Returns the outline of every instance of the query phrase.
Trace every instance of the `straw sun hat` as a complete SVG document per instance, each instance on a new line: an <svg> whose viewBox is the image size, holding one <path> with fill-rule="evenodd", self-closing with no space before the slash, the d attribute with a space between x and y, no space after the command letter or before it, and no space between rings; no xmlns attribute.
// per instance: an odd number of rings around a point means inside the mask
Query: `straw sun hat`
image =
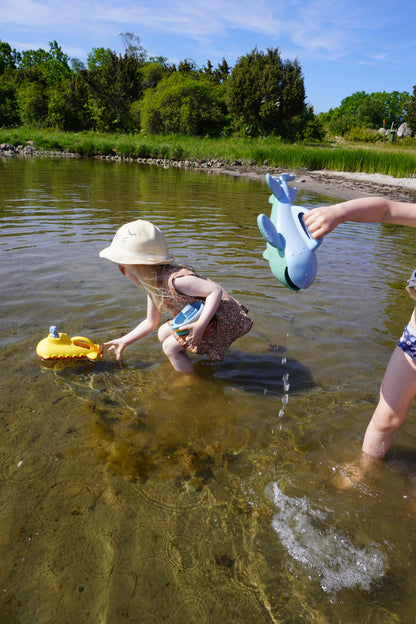
<svg viewBox="0 0 416 624"><path fill-rule="evenodd" d="M148 265L161 264L168 264L174 261L174 257L169 252L165 239L160 229L147 221L141 220L137 220L121 226L116 233L111 245L100 251L99 256L110 260L118 264L144 264Z"/></svg>

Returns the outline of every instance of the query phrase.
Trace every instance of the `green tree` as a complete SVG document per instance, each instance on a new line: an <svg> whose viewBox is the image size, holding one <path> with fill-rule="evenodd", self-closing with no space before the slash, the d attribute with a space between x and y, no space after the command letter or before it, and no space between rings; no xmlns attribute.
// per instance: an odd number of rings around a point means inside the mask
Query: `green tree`
<svg viewBox="0 0 416 624"><path fill-rule="evenodd" d="M79 131L89 129L92 125L92 121L88 107L88 92L87 85L81 74L74 74L70 78L63 81L57 86L50 89L49 94L48 104L47 125L51 126L64 131Z"/></svg>
<svg viewBox="0 0 416 624"><path fill-rule="evenodd" d="M385 94L385 104L386 118L397 127L405 120L407 108L410 100L410 94L405 91L402 92L394 91L393 92Z"/></svg>
<svg viewBox="0 0 416 624"><path fill-rule="evenodd" d="M114 130L126 130L129 126L129 111L132 103L140 98L141 92L141 77L140 70L143 63L133 55L125 53L123 57L108 49L100 48L94 50L88 57L88 71L83 74L88 86L89 98L89 109L96 128L101 131Z"/></svg>
<svg viewBox="0 0 416 624"><path fill-rule="evenodd" d="M143 90L150 88L155 88L157 85L167 73L166 67L159 62L155 61L145 63L140 70L141 82L141 86Z"/></svg>
<svg viewBox="0 0 416 624"><path fill-rule="evenodd" d="M331 109L327 115L327 123L330 134L339 136L343 137L350 129L358 125L357 119L355 115L347 114L339 114L337 109L333 110Z"/></svg>
<svg viewBox="0 0 416 624"><path fill-rule="evenodd" d="M235 117L240 127L248 127L255 131L260 131L263 136L273 133L286 137L293 135L292 121L294 117L301 116L305 109L305 93L302 73L297 61L282 61L279 49L268 49L266 53L259 51L255 48L250 54L242 57L238 60L227 81L227 94L229 109Z"/></svg>
<svg viewBox="0 0 416 624"><path fill-rule="evenodd" d="M23 52L19 65L19 70L23 71L26 77L30 78L40 73L48 86L59 84L63 79L71 77L71 70L69 62L69 57L64 53L55 40L49 44L50 48L48 52L42 49L34 50L30 50Z"/></svg>
<svg viewBox="0 0 416 624"><path fill-rule="evenodd" d="M20 55L18 64L14 74L14 78L16 86L16 99L18 104L20 120L24 123L45 126L50 125L48 110L50 97L52 92L58 92L61 85L73 76L69 64L69 58L62 50L55 40L49 44L48 52L42 49L25 51Z"/></svg>
<svg viewBox="0 0 416 624"><path fill-rule="evenodd" d="M85 66L83 62L80 59L76 58L72 58L71 61L71 68L74 73L78 73L83 70L85 70Z"/></svg>
<svg viewBox="0 0 416 624"><path fill-rule="evenodd" d="M339 107L330 111L329 126L332 133L338 128L343 128L342 132L338 131L334 133L343 134L355 127L377 129L385 125L386 128L390 128L392 124L397 128L403 121L405 117L407 105L410 97L409 93L395 91L390 93L384 92L377 92L369 94L363 91L359 91L344 99L341 103Z"/></svg>
<svg viewBox="0 0 416 624"><path fill-rule="evenodd" d="M19 112L20 118L23 124L42 126L46 125L48 113L49 90L43 80L40 79L36 81L25 81L17 88L17 99L19 107Z"/></svg>
<svg viewBox="0 0 416 624"><path fill-rule="evenodd" d="M147 53L145 49L141 46L139 37L134 35L134 33L127 32L125 33L121 33L120 36L122 38L125 52L126 55L133 57L141 63L145 62L147 58Z"/></svg>
<svg viewBox="0 0 416 624"><path fill-rule="evenodd" d="M213 75L215 80L219 83L223 83L228 79L230 72L230 68L226 60L223 58L222 62L218 64L217 68L213 71Z"/></svg>
<svg viewBox="0 0 416 624"><path fill-rule="evenodd" d="M207 65L203 67L203 71L207 76L212 77L213 77L213 66L210 60L208 60L207 63Z"/></svg>
<svg viewBox="0 0 416 624"><path fill-rule="evenodd" d="M16 69L20 59L20 54L7 43L0 41L0 127L14 126L20 124L20 117L17 98L16 83L15 79Z"/></svg>
<svg viewBox="0 0 416 624"><path fill-rule="evenodd" d="M101 48L93 48L91 52L87 55L87 68L89 72L91 72L103 67L104 67L109 63L111 58L114 53L108 48L99 47Z"/></svg>
<svg viewBox="0 0 416 624"><path fill-rule="evenodd" d="M223 59L222 63L218 64L217 68L214 68L210 60L207 61L207 65L203 67L202 71L204 76L210 78L215 82L219 84L224 83L228 78L230 71L229 65L225 59Z"/></svg>
<svg viewBox="0 0 416 624"><path fill-rule="evenodd" d="M299 122L299 129L296 137L304 141L322 141L326 134L325 127L319 116L315 115L312 106L306 106L303 114Z"/></svg>
<svg viewBox="0 0 416 624"><path fill-rule="evenodd" d="M409 101L407 105L407 109L406 113L405 120L408 125L413 132L414 137L416 133L416 84L413 88L413 93L411 97L410 95Z"/></svg>
<svg viewBox="0 0 416 624"><path fill-rule="evenodd" d="M7 43L0 40L0 75L3 75L7 69L12 70L16 69L17 66L20 61L21 55Z"/></svg>
<svg viewBox="0 0 416 624"><path fill-rule="evenodd" d="M18 126L20 123L20 117L16 89L14 84L4 79L4 76L0 76L0 127Z"/></svg>
<svg viewBox="0 0 416 624"><path fill-rule="evenodd" d="M179 133L190 136L219 134L224 126L226 113L223 89L220 85L214 88L208 80L197 80L183 73L177 72L159 82L155 89L149 89L144 93L141 109L141 121L142 129L150 134Z"/></svg>
<svg viewBox="0 0 416 624"><path fill-rule="evenodd" d="M198 70L196 63L191 59L185 59L179 63L177 71L187 76L194 76L197 74Z"/></svg>

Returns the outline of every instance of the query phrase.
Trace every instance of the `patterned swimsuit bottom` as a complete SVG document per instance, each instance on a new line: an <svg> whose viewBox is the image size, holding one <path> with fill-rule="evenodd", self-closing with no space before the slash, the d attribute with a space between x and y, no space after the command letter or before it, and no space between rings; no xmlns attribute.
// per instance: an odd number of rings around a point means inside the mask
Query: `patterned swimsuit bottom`
<svg viewBox="0 0 416 624"><path fill-rule="evenodd" d="M399 347L408 355L413 359L416 360L416 331L408 324L404 329L403 333L398 342L397 345Z"/></svg>

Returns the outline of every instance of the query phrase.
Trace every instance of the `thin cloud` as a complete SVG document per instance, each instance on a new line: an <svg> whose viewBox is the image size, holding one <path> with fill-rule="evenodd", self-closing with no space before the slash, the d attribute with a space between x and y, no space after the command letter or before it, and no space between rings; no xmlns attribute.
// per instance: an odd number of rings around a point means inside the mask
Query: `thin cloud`
<svg viewBox="0 0 416 624"><path fill-rule="evenodd" d="M345 51L354 40L358 22L362 19L360 11L342 1L317 4L315 0L294 1L290 2L265 0L254 3L250 0L195 0L191 3L187 0L168 1L164 0L143 0L139 3L134 1L117 3L103 0L60 2L58 12L56 8L56 2L51 0L4 0L0 7L0 22L6 30L8 25L33 31L34 29L49 30L55 28L57 33L81 30L92 33L97 32L102 33L106 28L134 31L141 37L144 31L164 33L177 36L185 36L199 42L223 38L231 31L244 31L281 41L283 46L293 44L305 53Z"/></svg>
<svg viewBox="0 0 416 624"><path fill-rule="evenodd" d="M89 53L95 48L105 47L118 52L124 51L120 33L132 32L140 38L141 44L150 56L161 56L176 64L188 57L201 67L209 60L215 65L225 59L231 68L238 58L251 52L256 47L264 52L267 48L278 48L283 58L298 59L304 73L308 99L318 113L338 106L341 100L357 90L378 91L412 91L413 85L411 70L416 60L416 44L414 34L416 5L408 0L362 0L355 2L346 0L212 0L59 0L0 0L0 39L20 51L39 48L48 49L50 41L56 40L67 55L86 61Z"/></svg>

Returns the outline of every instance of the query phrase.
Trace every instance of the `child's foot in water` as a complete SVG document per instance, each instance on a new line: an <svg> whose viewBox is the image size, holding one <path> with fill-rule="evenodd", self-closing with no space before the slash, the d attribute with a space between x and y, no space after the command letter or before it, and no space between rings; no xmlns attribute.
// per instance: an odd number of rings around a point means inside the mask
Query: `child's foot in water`
<svg viewBox="0 0 416 624"><path fill-rule="evenodd" d="M359 463L349 463L342 466L335 476L334 481L335 486L340 489L347 489L358 485L368 474L371 468L374 464L375 460L364 453L362 453Z"/></svg>

